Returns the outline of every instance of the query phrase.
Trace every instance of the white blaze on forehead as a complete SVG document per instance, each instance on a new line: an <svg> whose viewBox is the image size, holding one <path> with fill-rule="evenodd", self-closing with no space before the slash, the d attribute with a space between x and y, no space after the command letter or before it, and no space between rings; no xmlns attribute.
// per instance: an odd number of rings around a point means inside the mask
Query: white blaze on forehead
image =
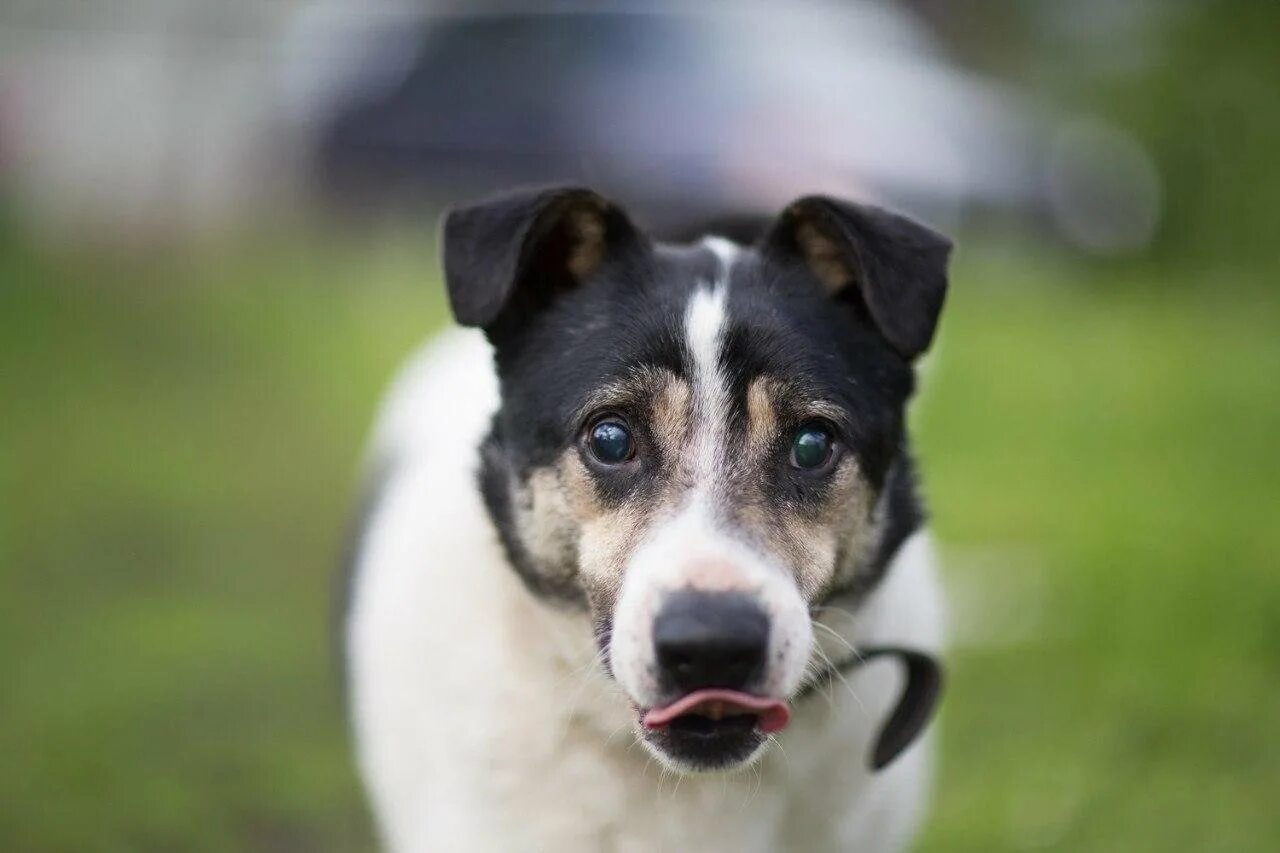
<svg viewBox="0 0 1280 853"><path fill-rule="evenodd" d="M698 288L691 297L686 313L686 338L694 360L695 378L700 379L718 374L719 354L726 317L726 305L729 275L740 248L724 238L706 237L702 244L716 256L718 267L714 281L707 286Z"/></svg>
<svg viewBox="0 0 1280 853"><path fill-rule="evenodd" d="M723 238L707 237L702 244L716 256L718 265L715 281L694 291L687 308L685 318L686 343L690 354L694 403L695 430L691 461L697 492L704 493L722 457L723 439L730 406L727 384L721 365L721 354L727 317L728 278L739 248Z"/></svg>
<svg viewBox="0 0 1280 853"><path fill-rule="evenodd" d="M692 297L686 312L686 340L692 363L692 379L699 415L703 417L726 407L727 392L719 362L726 314L725 307L727 290L721 282L708 289L698 289Z"/></svg>

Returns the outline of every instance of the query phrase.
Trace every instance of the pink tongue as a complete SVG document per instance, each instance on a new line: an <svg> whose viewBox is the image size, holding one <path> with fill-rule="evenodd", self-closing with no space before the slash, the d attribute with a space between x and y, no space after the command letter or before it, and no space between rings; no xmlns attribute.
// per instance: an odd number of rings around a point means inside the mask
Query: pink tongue
<svg viewBox="0 0 1280 853"><path fill-rule="evenodd" d="M701 689L688 694L666 706L652 708L643 715L642 724L649 729L662 728L678 717L707 702L720 702L758 714L757 728L767 734L782 730L789 722L791 712L787 703L777 699L756 696L733 690L723 689Z"/></svg>

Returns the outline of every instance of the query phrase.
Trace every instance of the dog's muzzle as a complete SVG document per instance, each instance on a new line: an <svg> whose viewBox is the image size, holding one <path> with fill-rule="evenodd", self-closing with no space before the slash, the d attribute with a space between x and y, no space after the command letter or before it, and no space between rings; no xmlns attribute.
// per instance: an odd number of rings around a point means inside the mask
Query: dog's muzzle
<svg viewBox="0 0 1280 853"><path fill-rule="evenodd" d="M642 723L650 740L675 760L697 768L725 767L746 759L762 744L765 737L787 726L791 709L783 699L760 694L768 662L771 627L769 617L754 598L741 592L707 592L688 589L668 594L653 622L654 657L663 691L671 700L642 712Z"/></svg>

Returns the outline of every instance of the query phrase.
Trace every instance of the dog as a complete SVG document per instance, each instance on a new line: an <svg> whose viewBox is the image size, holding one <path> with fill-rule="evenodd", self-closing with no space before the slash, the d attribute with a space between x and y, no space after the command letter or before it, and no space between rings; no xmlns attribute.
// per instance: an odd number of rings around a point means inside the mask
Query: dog
<svg viewBox="0 0 1280 853"><path fill-rule="evenodd" d="M529 850L892 851L909 845L923 817L930 778L929 722L940 691L943 609L904 421L918 360L932 342L947 288L950 240L907 218L880 208L822 196L806 196L787 206L750 247L716 237L678 246L653 240L616 204L588 188L546 187L518 191L446 213L440 246L450 306L459 325L413 358L394 382L371 443L369 492L354 541L343 629L350 715L358 761L382 841L392 851Z"/></svg>

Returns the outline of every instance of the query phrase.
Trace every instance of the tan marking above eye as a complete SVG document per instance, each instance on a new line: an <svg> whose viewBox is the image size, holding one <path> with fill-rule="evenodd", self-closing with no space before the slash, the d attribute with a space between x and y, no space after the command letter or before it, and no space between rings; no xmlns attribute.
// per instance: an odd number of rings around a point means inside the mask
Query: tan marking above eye
<svg viewBox="0 0 1280 853"><path fill-rule="evenodd" d="M760 376L751 381L747 393L747 402L748 424L747 446L748 454L753 458L761 458L776 439L778 428L778 414L776 401L779 395L782 383L772 377Z"/></svg>
<svg viewBox="0 0 1280 853"><path fill-rule="evenodd" d="M813 420L825 420L834 424L847 420L844 412L837 404L821 399L811 399L804 389L776 376L762 375L752 380L748 388L746 400L748 416L747 448L754 458L761 456L777 441L784 422L797 424Z"/></svg>
<svg viewBox="0 0 1280 853"><path fill-rule="evenodd" d="M647 410L653 405L653 401L661 397L669 386L676 384L686 384L673 372L667 369L645 365L633 368L625 377L614 380L595 389L579 407L575 415L577 421L586 421L592 416L611 409L626 410Z"/></svg>
<svg viewBox="0 0 1280 853"><path fill-rule="evenodd" d="M669 454L676 450L686 439L691 424L690 420L692 413L692 389L690 385L672 374L651 401L650 420L649 427L656 442Z"/></svg>

